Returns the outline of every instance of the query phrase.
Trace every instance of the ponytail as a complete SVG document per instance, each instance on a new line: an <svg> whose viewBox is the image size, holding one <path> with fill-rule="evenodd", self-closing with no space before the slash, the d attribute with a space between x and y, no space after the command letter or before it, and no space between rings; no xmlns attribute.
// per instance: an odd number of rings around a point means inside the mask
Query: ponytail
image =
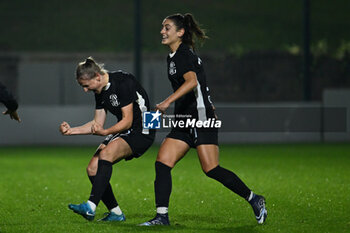
<svg viewBox="0 0 350 233"><path fill-rule="evenodd" d="M195 41L196 43L194 36L201 41L201 44L203 44L204 40L209 38L206 36L205 31L199 27L199 25L194 18L192 14L188 13L184 15L177 13L166 17L166 19L172 20L176 26L178 30L183 28L185 32L183 36L182 37L182 42L190 46L194 49L195 47Z"/></svg>
<svg viewBox="0 0 350 233"><path fill-rule="evenodd" d="M87 57L84 62L80 62L77 67L76 70L76 79L93 79L98 74L104 75L108 71L103 68L104 64L100 64L96 63L94 59L91 57Z"/></svg>

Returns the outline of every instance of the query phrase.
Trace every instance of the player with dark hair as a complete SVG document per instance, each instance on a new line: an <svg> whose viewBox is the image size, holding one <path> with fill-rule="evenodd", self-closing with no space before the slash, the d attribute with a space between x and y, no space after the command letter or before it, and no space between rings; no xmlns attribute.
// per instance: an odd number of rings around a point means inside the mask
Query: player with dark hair
<svg viewBox="0 0 350 233"><path fill-rule="evenodd" d="M9 114L10 118L15 120L19 122L21 122L21 121L17 112L18 106L18 104L16 100L13 96L1 82L0 83L0 102L1 102L5 105L7 109L3 114L5 115Z"/></svg>
<svg viewBox="0 0 350 233"><path fill-rule="evenodd" d="M155 164L156 176L154 184L157 213L155 217L147 222L140 224L145 226L160 225L169 225L168 210L169 202L172 186L171 169L183 158L190 148L195 148L197 152L203 172L209 177L218 181L231 190L249 202L253 209L258 223L261 224L265 221L267 214L264 197L253 193L241 180L237 175L219 165L218 131L217 128L204 129L197 127L191 128L173 128L164 140L159 150ZM175 102L175 115L185 116L189 115L196 120L201 121L216 118L214 111L215 109L210 99L210 94L206 82L206 78L201 59L194 53L194 35L198 39L203 40L207 38L204 32L198 25L191 14L174 14L165 18L162 23L162 28L160 32L162 36L162 44L167 45L171 52L167 58L168 77L170 81L174 91L171 95L162 102L156 105L156 109L164 113L171 103Z"/></svg>
<svg viewBox="0 0 350 233"><path fill-rule="evenodd" d="M146 92L131 74L122 71L110 72L104 69L102 64L97 64L91 57L78 64L76 71L76 78L78 82L83 88L85 92L92 91L95 95L96 106L94 119L81 126L71 128L67 122L63 122L60 126L60 132L64 135L71 135L92 134L106 136L105 140L101 143L88 165L87 172L92 185L91 195L87 202L77 205L73 204L69 204L69 208L90 221L94 219L96 207L101 199L110 212L102 221L124 221L125 217L120 208L115 198L109 181L112 173L112 165L123 159L128 160L141 156L153 143L155 136L155 130L142 129L142 113L149 110L149 100ZM109 128L105 129L103 127L106 118L107 110L117 117L118 122Z"/></svg>

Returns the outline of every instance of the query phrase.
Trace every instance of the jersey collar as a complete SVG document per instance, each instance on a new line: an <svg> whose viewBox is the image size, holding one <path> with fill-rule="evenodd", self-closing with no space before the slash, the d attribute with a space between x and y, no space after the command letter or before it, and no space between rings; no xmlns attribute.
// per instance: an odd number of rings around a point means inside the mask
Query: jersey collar
<svg viewBox="0 0 350 233"><path fill-rule="evenodd" d="M188 45L184 43L181 43L176 51L172 53L169 53L169 57L171 58L174 57L177 51L190 49Z"/></svg>
<svg viewBox="0 0 350 233"><path fill-rule="evenodd" d="M111 85L111 83L109 81L107 84L103 89L104 91L108 90Z"/></svg>
<svg viewBox="0 0 350 233"><path fill-rule="evenodd" d="M169 53L169 57L172 58L176 53L176 51L172 53Z"/></svg>

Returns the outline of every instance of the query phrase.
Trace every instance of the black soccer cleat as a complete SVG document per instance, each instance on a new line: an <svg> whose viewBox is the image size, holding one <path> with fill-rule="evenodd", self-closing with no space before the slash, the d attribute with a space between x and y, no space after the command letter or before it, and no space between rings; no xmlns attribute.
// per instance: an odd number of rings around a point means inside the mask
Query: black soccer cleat
<svg viewBox="0 0 350 233"><path fill-rule="evenodd" d="M161 214L157 213L157 215L152 219L146 222L139 224L139 226L147 226L164 225L170 225L169 218L168 219L168 214Z"/></svg>
<svg viewBox="0 0 350 233"><path fill-rule="evenodd" d="M253 194L254 195L250 202L248 203L250 203L252 207L257 220L258 224L263 224L265 221L267 217L267 211L265 205L265 199L264 197L259 195Z"/></svg>

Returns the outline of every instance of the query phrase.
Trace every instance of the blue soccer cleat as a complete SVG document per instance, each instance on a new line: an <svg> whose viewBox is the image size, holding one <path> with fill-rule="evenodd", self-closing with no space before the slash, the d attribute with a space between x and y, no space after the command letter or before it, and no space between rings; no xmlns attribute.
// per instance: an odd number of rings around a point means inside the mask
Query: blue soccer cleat
<svg viewBox="0 0 350 233"><path fill-rule="evenodd" d="M68 208L72 210L76 213L81 215L86 219L90 221L92 221L93 220L95 216L95 212L93 211L88 203L83 202L82 204L77 204L79 205L74 204L70 204L69 203Z"/></svg>
<svg viewBox="0 0 350 233"><path fill-rule="evenodd" d="M98 220L98 221L102 221L117 222L125 221L126 219L124 214L118 215L112 212L108 212L110 213L106 213L103 215L107 215L103 218Z"/></svg>
<svg viewBox="0 0 350 233"><path fill-rule="evenodd" d="M148 221L138 225L141 226L147 226L164 225L170 225L169 218L168 219L168 214L160 214L156 213L158 214L152 219Z"/></svg>
<svg viewBox="0 0 350 233"><path fill-rule="evenodd" d="M265 205L265 199L264 197L259 195L253 194L253 198L248 202L250 203L252 207L257 220L258 224L263 224L265 221L267 217L267 211Z"/></svg>

